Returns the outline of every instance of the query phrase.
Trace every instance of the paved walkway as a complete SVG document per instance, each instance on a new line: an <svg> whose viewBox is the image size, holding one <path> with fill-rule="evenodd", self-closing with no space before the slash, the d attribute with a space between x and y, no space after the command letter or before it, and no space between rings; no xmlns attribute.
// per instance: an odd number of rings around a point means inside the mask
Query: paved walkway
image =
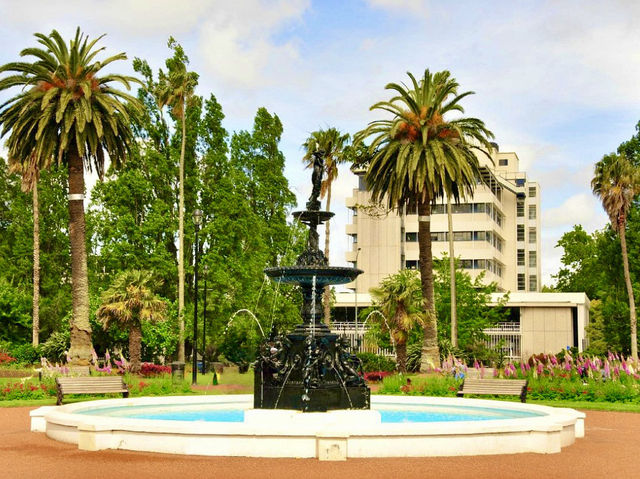
<svg viewBox="0 0 640 479"><path fill-rule="evenodd" d="M640 477L640 414L587 411L586 436L558 454L545 455L533 454L440 458L367 459L351 459L345 462L320 462L316 460L195 457L120 451L87 452L78 450L76 446L61 443L48 439L44 434L29 432L29 408L0 408L0 478L28 478L49 479L98 478L103 479L120 478L258 478L335 479L344 477L359 478L482 478L599 478L604 477L627 478Z"/></svg>

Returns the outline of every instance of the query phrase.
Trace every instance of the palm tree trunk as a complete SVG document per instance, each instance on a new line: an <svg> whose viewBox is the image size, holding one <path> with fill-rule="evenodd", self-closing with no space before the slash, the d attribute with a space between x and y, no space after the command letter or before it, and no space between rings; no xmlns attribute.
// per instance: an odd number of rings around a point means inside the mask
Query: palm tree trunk
<svg viewBox="0 0 640 479"><path fill-rule="evenodd" d="M431 207L429 197L424 201L420 201L418 205L418 213L419 229L418 233L419 253L419 264L421 279L423 299L425 304L426 320L424 330L424 335L422 349L421 364L420 371L426 371L431 368L439 367L440 363L437 332L437 321L435 312L434 295L433 270L432 245L431 239L430 222Z"/></svg>
<svg viewBox="0 0 640 479"><path fill-rule="evenodd" d="M457 325L457 315L456 292L456 280L455 257L453 237L452 211L451 200L448 195L447 200L449 245L450 275L450 281L451 325L451 344L453 348L458 348Z"/></svg>
<svg viewBox="0 0 640 479"><path fill-rule="evenodd" d="M129 336L129 354L131 363L130 368L131 373L139 373L141 366L141 339L142 335L141 330L141 326L139 321L133 321L130 327Z"/></svg>
<svg viewBox="0 0 640 479"><path fill-rule="evenodd" d="M33 184L32 193L33 217L33 293L32 316L32 345L36 347L39 343L39 306L40 266L40 246L39 223L39 206L37 177Z"/></svg>
<svg viewBox="0 0 640 479"><path fill-rule="evenodd" d="M396 356L397 368L400 373L406 373L407 369L407 346L406 341L397 341L395 347L396 345Z"/></svg>
<svg viewBox="0 0 640 479"><path fill-rule="evenodd" d="M184 302L185 274L184 271L184 162L186 143L186 109L183 108L182 117L182 130L181 149L179 171L179 240L178 263L178 274L179 278L178 291L178 308L179 330L178 361L185 362L185 343Z"/></svg>
<svg viewBox="0 0 640 479"><path fill-rule="evenodd" d="M631 340L631 354L634 361L638 361L637 329L637 320L634 295L630 275L626 239L625 225L623 221L620 221L619 227L619 231L621 246L623 263L623 267L626 286L629 299L630 318Z"/></svg>
<svg viewBox="0 0 640 479"><path fill-rule="evenodd" d="M330 318L331 314L330 307L331 291L329 285L324 287L323 302L324 312L323 310L324 323L328 325L330 324ZM330 220L325 222L325 244L324 253L327 260L329 259L330 247ZM330 211L331 195L331 183L328 183L327 190L326 211Z"/></svg>
<svg viewBox="0 0 640 479"><path fill-rule="evenodd" d="M85 237L84 190L84 180L83 161L78 152L75 142L72 142L68 150L69 194L69 231L71 251L72 309L72 318L70 328L70 342L69 359L71 363L82 365L88 365L91 358L92 349L91 334L91 327L89 321L89 295L87 265L87 257Z"/></svg>

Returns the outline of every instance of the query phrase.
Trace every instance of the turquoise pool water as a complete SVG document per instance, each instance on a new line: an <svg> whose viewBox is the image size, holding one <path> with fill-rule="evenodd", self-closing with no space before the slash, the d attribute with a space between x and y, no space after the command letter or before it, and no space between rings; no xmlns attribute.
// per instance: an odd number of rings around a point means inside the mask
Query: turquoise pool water
<svg viewBox="0 0 640 479"><path fill-rule="evenodd" d="M387 404L383 407L373 408L381 413L381 423L415 423L465 421L480 421L502 419L511 419L535 417L544 415L538 412L504 409L461 406L415 405ZM91 408L76 412L79 414L140 419L183 421L236 422L244 422L244 410L236 407L223 407L213 408L203 404L183 405L174 404L170 405L157 405L99 408Z"/></svg>

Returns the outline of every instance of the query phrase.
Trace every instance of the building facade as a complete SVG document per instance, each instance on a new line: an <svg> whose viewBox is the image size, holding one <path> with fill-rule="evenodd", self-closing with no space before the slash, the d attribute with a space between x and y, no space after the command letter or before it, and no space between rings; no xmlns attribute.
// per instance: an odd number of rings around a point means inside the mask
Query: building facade
<svg viewBox="0 0 640 479"><path fill-rule="evenodd" d="M490 152L490 158L483 154L478 155L481 174L473 196L451 205L455 257L460 259L463 268L474 277L484 270L486 282L496 282L499 291L537 292L541 289L540 224L540 188L538 183L529 180L525 172L521 171L518 156L513 152L500 152L496 144ZM350 216L346 231L351 239L351 248L346 255L347 260L366 272L347 287L362 293L377 285L383 278L404 268L418 268L418 219L415 211L407 211L403 214L372 204L364 179L364 170L354 170L359 178L359 186L347 200ZM431 220L431 231L434 260L449 252L447 204L445 200L433 206Z"/></svg>

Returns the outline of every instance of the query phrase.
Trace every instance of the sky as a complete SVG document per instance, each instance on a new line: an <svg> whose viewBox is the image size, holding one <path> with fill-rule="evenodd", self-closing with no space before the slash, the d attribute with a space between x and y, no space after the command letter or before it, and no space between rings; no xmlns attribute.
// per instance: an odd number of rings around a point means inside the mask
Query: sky
<svg viewBox="0 0 640 479"><path fill-rule="evenodd" d="M102 43L109 53L126 52L130 60L144 57L156 71L170 54L166 44L170 35L183 45L191 61L190 68L201 75L197 95L215 94L226 115L224 126L230 132L251 128L256 110L263 106L280 117L284 127L281 149L287 158L285 173L301 207L310 193L309 171L303 169L301 144L314 129L333 127L352 134L377 117L368 107L391 96L384 88L387 83L407 81L408 70L418 76L426 70L449 70L461 85L461 90L476 92L464 100L465 115L481 118L494 133L502 151L516 151L530 180L540 183L542 207L542 282L550 285L560 265L561 249L554 247L561 235L580 223L589 232L605 227L607 218L589 186L594 163L633 135L640 116L640 2L633 0L496 1L366 0L179 0L31 0L27 2L0 0L0 65L18 59L20 50L35 45L34 32L48 33L54 28L69 38L78 26L92 37L106 33ZM345 166L333 188L332 209L337 213L332 222L331 264L345 264L347 211L343 203L356 185L356 179ZM121 73L132 73L131 61L116 66Z"/></svg>

